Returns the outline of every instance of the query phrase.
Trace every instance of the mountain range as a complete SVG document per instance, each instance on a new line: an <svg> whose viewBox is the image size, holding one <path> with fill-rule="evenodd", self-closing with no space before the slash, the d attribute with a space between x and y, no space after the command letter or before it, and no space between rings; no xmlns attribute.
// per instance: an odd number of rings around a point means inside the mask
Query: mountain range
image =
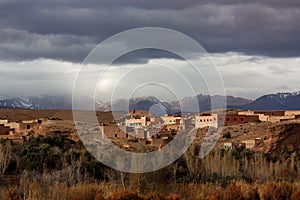
<svg viewBox="0 0 300 200"><path fill-rule="evenodd" d="M291 93L280 93L263 95L255 100L252 100L240 97L215 95L213 96L199 94L197 98L200 111L206 111L211 109L212 101L216 108L221 108L221 103L226 97L227 104L227 108L247 109L258 110L300 110L300 92L295 92ZM97 110L102 111L120 111L127 112L132 109L149 111L149 109L160 110L166 113L173 113L180 112L180 105L184 105L186 111L193 112L193 103L195 99L187 97L178 101L168 102L162 101L152 96L146 96L144 97L134 98L129 101L123 99L119 99L108 103L104 103L100 101L96 101L95 105ZM72 97L67 95L52 95L21 97L12 97L0 95L0 108L11 108L34 109L63 109L67 110L72 109ZM81 102L93 101L93 99L83 95L80 99Z"/></svg>

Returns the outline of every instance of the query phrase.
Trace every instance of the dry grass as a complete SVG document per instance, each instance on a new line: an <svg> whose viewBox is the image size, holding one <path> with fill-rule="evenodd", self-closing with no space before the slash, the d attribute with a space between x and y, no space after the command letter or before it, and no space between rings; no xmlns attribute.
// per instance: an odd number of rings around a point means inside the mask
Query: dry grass
<svg viewBox="0 0 300 200"><path fill-rule="evenodd" d="M129 199L144 200L174 200L187 199L200 200L213 200L220 199L229 200L233 199L238 200L256 200L254 199L270 200L289 199L293 200L300 199L300 182L291 183L285 182L270 182L263 184L251 184L243 182L233 182L229 184L224 188L218 185L208 184L184 184L158 185L159 189L155 189L142 193L130 188L125 189L124 190L120 184L112 183L95 183L79 184L72 186L67 186L67 184L55 184L42 188L40 183L34 179L23 192L18 187L6 188L0 189L0 194L1 200L19 200L23 199L30 200L97 200L125 200Z"/></svg>

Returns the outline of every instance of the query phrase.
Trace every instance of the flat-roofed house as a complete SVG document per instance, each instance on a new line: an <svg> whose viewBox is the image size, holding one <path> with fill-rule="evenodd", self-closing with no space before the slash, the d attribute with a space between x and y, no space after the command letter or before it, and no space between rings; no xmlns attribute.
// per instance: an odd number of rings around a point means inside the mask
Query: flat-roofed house
<svg viewBox="0 0 300 200"><path fill-rule="evenodd" d="M218 120L219 122L218 118L218 114L202 114L204 115L199 115L195 117L195 128L212 127L218 128L219 125Z"/></svg>

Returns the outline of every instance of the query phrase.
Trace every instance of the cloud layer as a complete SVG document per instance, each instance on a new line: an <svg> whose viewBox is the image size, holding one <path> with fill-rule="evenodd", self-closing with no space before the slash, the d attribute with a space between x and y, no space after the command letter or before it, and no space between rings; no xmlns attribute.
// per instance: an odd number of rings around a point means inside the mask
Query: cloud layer
<svg viewBox="0 0 300 200"><path fill-rule="evenodd" d="M300 2L296 0L287 1L275 0L258 0L243 2L234 0L214 1L199 1L191 0L183 1L179 0L151 1L142 0L82 1L77 0L73 1L67 0L42 1L32 0L28 1L14 0L0 0L0 60L34 60L42 57L76 62L80 62L95 45L107 38L115 34L128 29L146 26L159 26L178 30L194 38L211 53L222 53L232 51L251 55L266 55L274 57L300 56L300 29L298 25L300 18ZM145 53L144 57L155 57L158 55Z"/></svg>
<svg viewBox="0 0 300 200"><path fill-rule="evenodd" d="M273 58L258 56L250 56L234 53L228 53L224 54L211 54L212 58L215 63L224 81L226 93L230 95L240 96L254 99L263 94L278 92L290 92L299 90L300 58ZM6 94L16 96L22 96L48 94L71 94L76 75L80 68L80 64L75 64L71 62L65 62L47 59L38 59L38 60L22 62L0 62L0 92ZM115 98L122 98L134 92L128 88L139 87L146 78L155 75L157 79L165 80L169 84L170 88L176 88L173 92L178 93L182 96L191 96L190 92L185 94L186 89L185 85L178 81L178 77L174 76L170 76L170 71L163 69L159 70L158 73L152 73L155 69L157 72L158 65L163 65L171 67L178 70L184 71L183 75L187 76L190 83L197 86L197 93L208 93L205 82L197 77L191 75L189 65L184 61L180 61L172 59L161 58L159 59L151 59L147 66L147 70L142 70L141 64L131 65L113 65L99 83L99 96L104 101L108 101L111 96ZM165 94L165 88L149 87L144 90L138 91L140 95L147 95L147 92L153 92L150 94L167 100L171 100ZM87 77L93 77L95 72L103 70L104 66L94 65L91 69ZM194 60L200 71L205 70L206 63L201 58ZM209 84L210 88L217 86ZM118 92L114 91L116 84ZM87 85L90 80L86 80ZM218 90L223 88L214 88ZM209 77L204 78L209 79Z"/></svg>

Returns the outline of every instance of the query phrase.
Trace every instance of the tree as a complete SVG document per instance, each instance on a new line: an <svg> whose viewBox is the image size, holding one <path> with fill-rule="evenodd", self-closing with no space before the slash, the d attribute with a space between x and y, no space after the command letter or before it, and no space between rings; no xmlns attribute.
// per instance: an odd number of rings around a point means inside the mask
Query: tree
<svg viewBox="0 0 300 200"><path fill-rule="evenodd" d="M0 177L3 176L6 170L9 165L12 158L12 146L10 142L11 141L5 140L0 143Z"/></svg>

